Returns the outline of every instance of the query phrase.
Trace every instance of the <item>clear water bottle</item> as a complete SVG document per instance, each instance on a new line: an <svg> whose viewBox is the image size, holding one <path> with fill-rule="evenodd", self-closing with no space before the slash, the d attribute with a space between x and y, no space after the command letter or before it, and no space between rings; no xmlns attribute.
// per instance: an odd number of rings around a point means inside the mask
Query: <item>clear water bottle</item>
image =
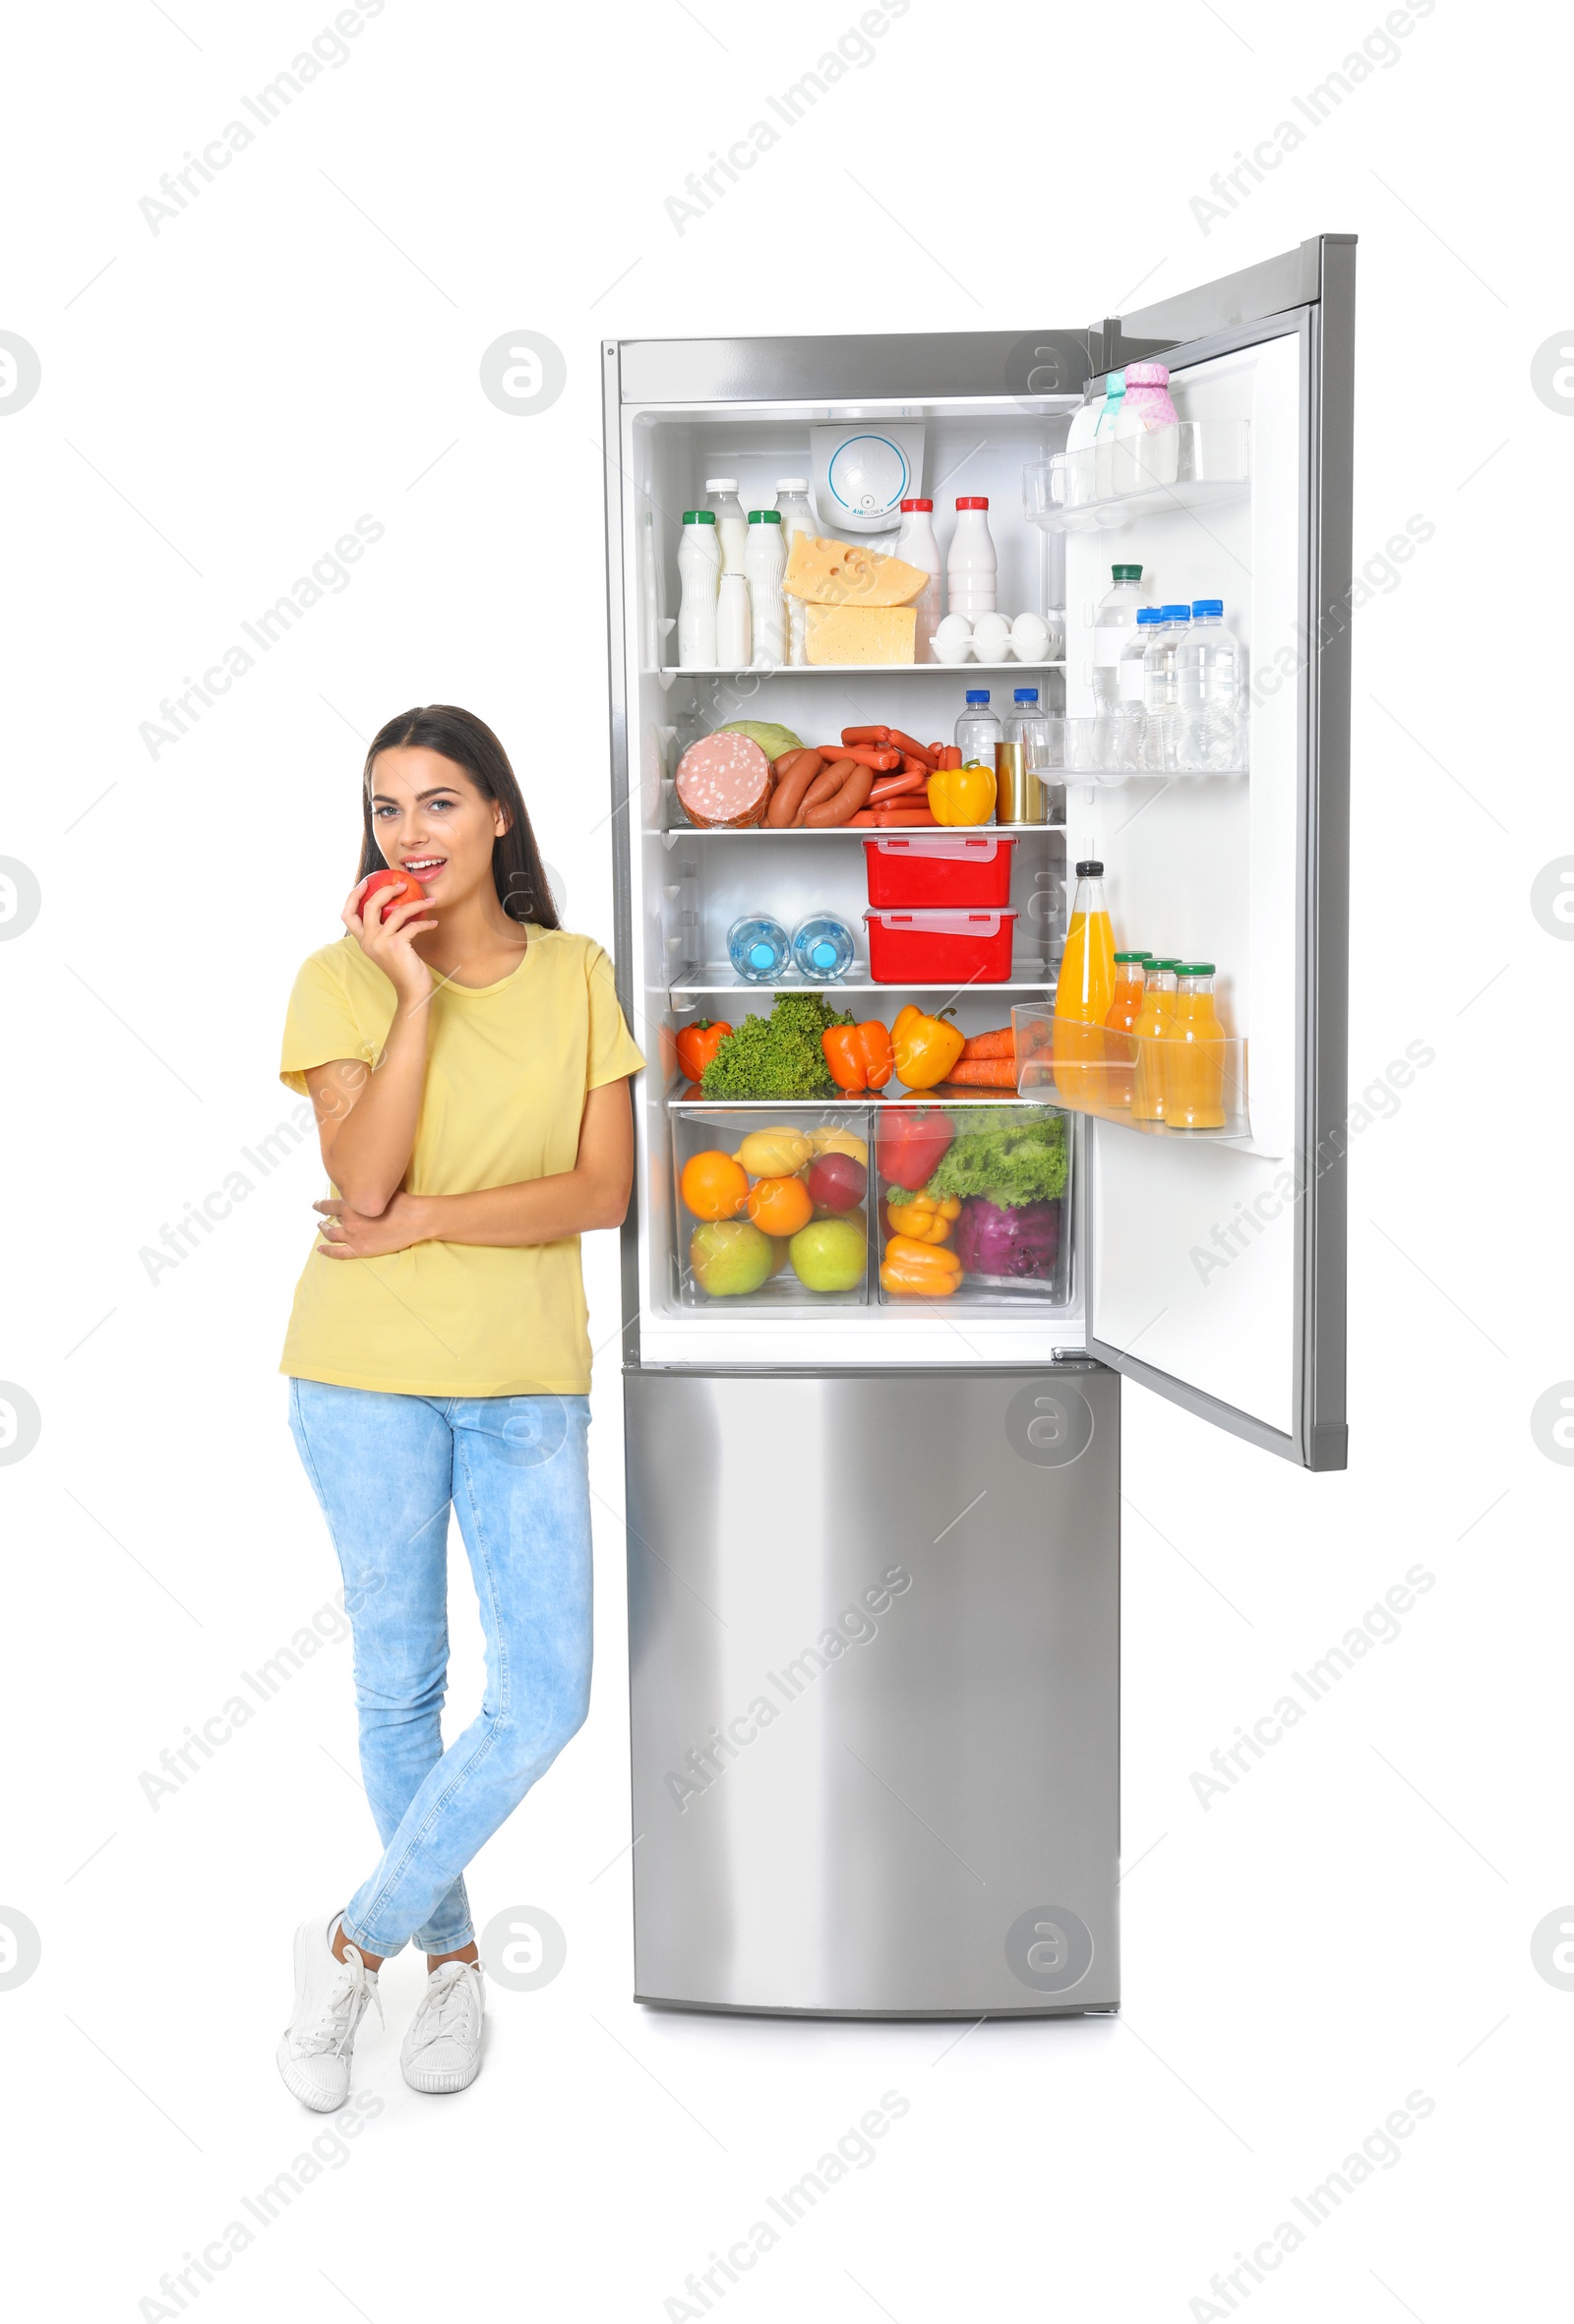
<svg viewBox="0 0 1574 2324"><path fill-rule="evenodd" d="M833 913L821 911L810 914L794 930L791 939L793 957L802 975L811 983L827 983L846 976L855 960L855 944L852 931L845 921Z"/></svg>
<svg viewBox="0 0 1574 2324"><path fill-rule="evenodd" d="M770 915L745 914L734 922L728 932L727 942L729 959L736 974L745 982L763 984L779 981L792 958L792 949L786 929Z"/></svg>
<svg viewBox="0 0 1574 2324"><path fill-rule="evenodd" d="M1159 608L1143 606L1138 610L1135 627L1117 667L1118 764L1124 772L1142 771L1146 765L1145 661L1147 648L1164 616Z"/></svg>
<svg viewBox="0 0 1574 2324"><path fill-rule="evenodd" d="M1000 720L990 710L990 689L967 689L965 710L954 726L954 744L961 750L963 766L981 763L995 770L997 763L997 746L1002 739Z"/></svg>
<svg viewBox="0 0 1574 2324"><path fill-rule="evenodd" d="M1238 642L1223 621L1223 600L1194 600L1189 626L1178 654L1180 764L1188 769L1208 773L1233 771L1242 761L1241 661Z"/></svg>
<svg viewBox="0 0 1574 2324"><path fill-rule="evenodd" d="M1155 773L1175 773L1180 766L1180 696L1179 658L1189 622L1190 608L1185 602L1162 606L1160 623L1151 627L1144 657L1144 705L1146 716L1144 770Z"/></svg>

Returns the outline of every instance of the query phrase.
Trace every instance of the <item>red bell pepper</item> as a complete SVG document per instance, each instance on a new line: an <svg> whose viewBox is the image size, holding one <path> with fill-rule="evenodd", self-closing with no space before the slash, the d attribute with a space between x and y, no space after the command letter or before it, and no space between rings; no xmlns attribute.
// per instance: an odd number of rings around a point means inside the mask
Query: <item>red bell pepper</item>
<svg viewBox="0 0 1574 2324"><path fill-rule="evenodd" d="M676 1050L679 1067L689 1080L696 1083L699 1082L706 1065L714 1056L722 1041L734 1030L728 1023L699 1018L684 1028L677 1037Z"/></svg>
<svg viewBox="0 0 1574 2324"><path fill-rule="evenodd" d="M915 1193L921 1190L934 1173L956 1135L949 1114L938 1108L903 1106L882 1114L877 1133L876 1160L880 1180Z"/></svg>

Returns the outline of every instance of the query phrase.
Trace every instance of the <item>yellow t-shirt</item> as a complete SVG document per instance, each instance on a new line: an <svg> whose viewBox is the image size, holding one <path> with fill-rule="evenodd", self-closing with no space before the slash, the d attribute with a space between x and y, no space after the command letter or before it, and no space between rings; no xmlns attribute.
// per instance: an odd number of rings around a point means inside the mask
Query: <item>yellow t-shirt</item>
<svg viewBox="0 0 1574 2324"><path fill-rule="evenodd" d="M538 1246L504 1248L426 1242L388 1256L350 1261L309 1255L296 1290L280 1370L289 1375L357 1388L417 1395L473 1397L588 1392L591 1356L577 1235ZM413 1194L458 1194L567 1171L575 1165L586 1092L640 1069L643 1061L621 1013L608 955L589 937L530 925L524 959L506 979L482 988L443 983L433 995L425 1087L405 1187ZM306 1069L343 1057L378 1063L394 1013L395 988L347 933L304 962L291 994L282 1045L281 1079L304 1093Z"/></svg>

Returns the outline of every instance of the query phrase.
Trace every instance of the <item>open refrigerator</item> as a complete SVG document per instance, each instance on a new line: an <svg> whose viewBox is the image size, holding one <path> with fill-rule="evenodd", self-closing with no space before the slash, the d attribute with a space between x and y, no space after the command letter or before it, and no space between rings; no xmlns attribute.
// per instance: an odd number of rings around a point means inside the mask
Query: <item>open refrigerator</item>
<svg viewBox="0 0 1574 2324"><path fill-rule="evenodd" d="M650 1063L636 1091L637 1164L622 1268L630 1597L636 1992L657 2005L828 2015L930 2016L1093 2012L1118 2007L1120 1377L1131 1377L1205 1420L1314 1470L1344 1466L1344 1171L1354 238L1327 235L1261 266L1091 329L831 338L607 342L604 347L617 965L622 1001ZM809 742L870 722L948 740L968 686L1036 684L1064 743L1037 820L973 833L1009 847L1010 954L989 983L876 983L866 949L826 999L860 1018L950 1004L964 1033L1051 1016L1076 861L1101 860L1119 942L1220 963L1219 1008L1238 1086L1223 1129L1153 1134L1070 1094L1070 1076L1021 1074L1019 1088L718 1103L678 1070L676 1038L701 1017L737 1023L803 980L747 986L728 965L727 930L742 914L830 911L863 928L870 831L694 827L671 779L686 744L738 718L784 725ZM737 478L744 507L772 506L779 477L813 473L814 431L842 428L899 446L908 489L934 498L938 530L953 495L988 496L1002 611L1063 612L1049 663L676 669L679 527L714 474ZM1092 624L1115 560L1142 563L1155 601L1221 595L1243 651L1250 712L1236 772L1161 776L1097 762ZM941 1114L959 1157L1036 1141L1057 1153L1026 1272L981 1261L946 1298L909 1296L882 1283L880 1205L922 1116ZM867 1153L867 1199L837 1226L838 1265L784 1265L741 1292L708 1261L681 1188L696 1155L740 1153L758 1130ZM1065 442L1088 384L1142 358L1166 363L1180 431L1150 473L1096 473ZM821 462L815 484L819 533L849 536Z"/></svg>

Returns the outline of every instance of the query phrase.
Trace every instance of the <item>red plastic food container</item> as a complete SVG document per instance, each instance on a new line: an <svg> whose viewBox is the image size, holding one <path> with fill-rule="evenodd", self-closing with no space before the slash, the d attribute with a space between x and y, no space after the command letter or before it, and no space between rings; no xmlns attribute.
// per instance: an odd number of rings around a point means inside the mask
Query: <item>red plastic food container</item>
<svg viewBox="0 0 1574 2324"><path fill-rule="evenodd" d="M891 834L865 841L869 903L873 907L942 908L1008 905L1014 838L988 833Z"/></svg>
<svg viewBox="0 0 1574 2324"><path fill-rule="evenodd" d="M875 983L900 984L938 983L953 984L1005 982L1010 977L1015 912L995 910L872 910L866 913L872 978Z"/></svg>

